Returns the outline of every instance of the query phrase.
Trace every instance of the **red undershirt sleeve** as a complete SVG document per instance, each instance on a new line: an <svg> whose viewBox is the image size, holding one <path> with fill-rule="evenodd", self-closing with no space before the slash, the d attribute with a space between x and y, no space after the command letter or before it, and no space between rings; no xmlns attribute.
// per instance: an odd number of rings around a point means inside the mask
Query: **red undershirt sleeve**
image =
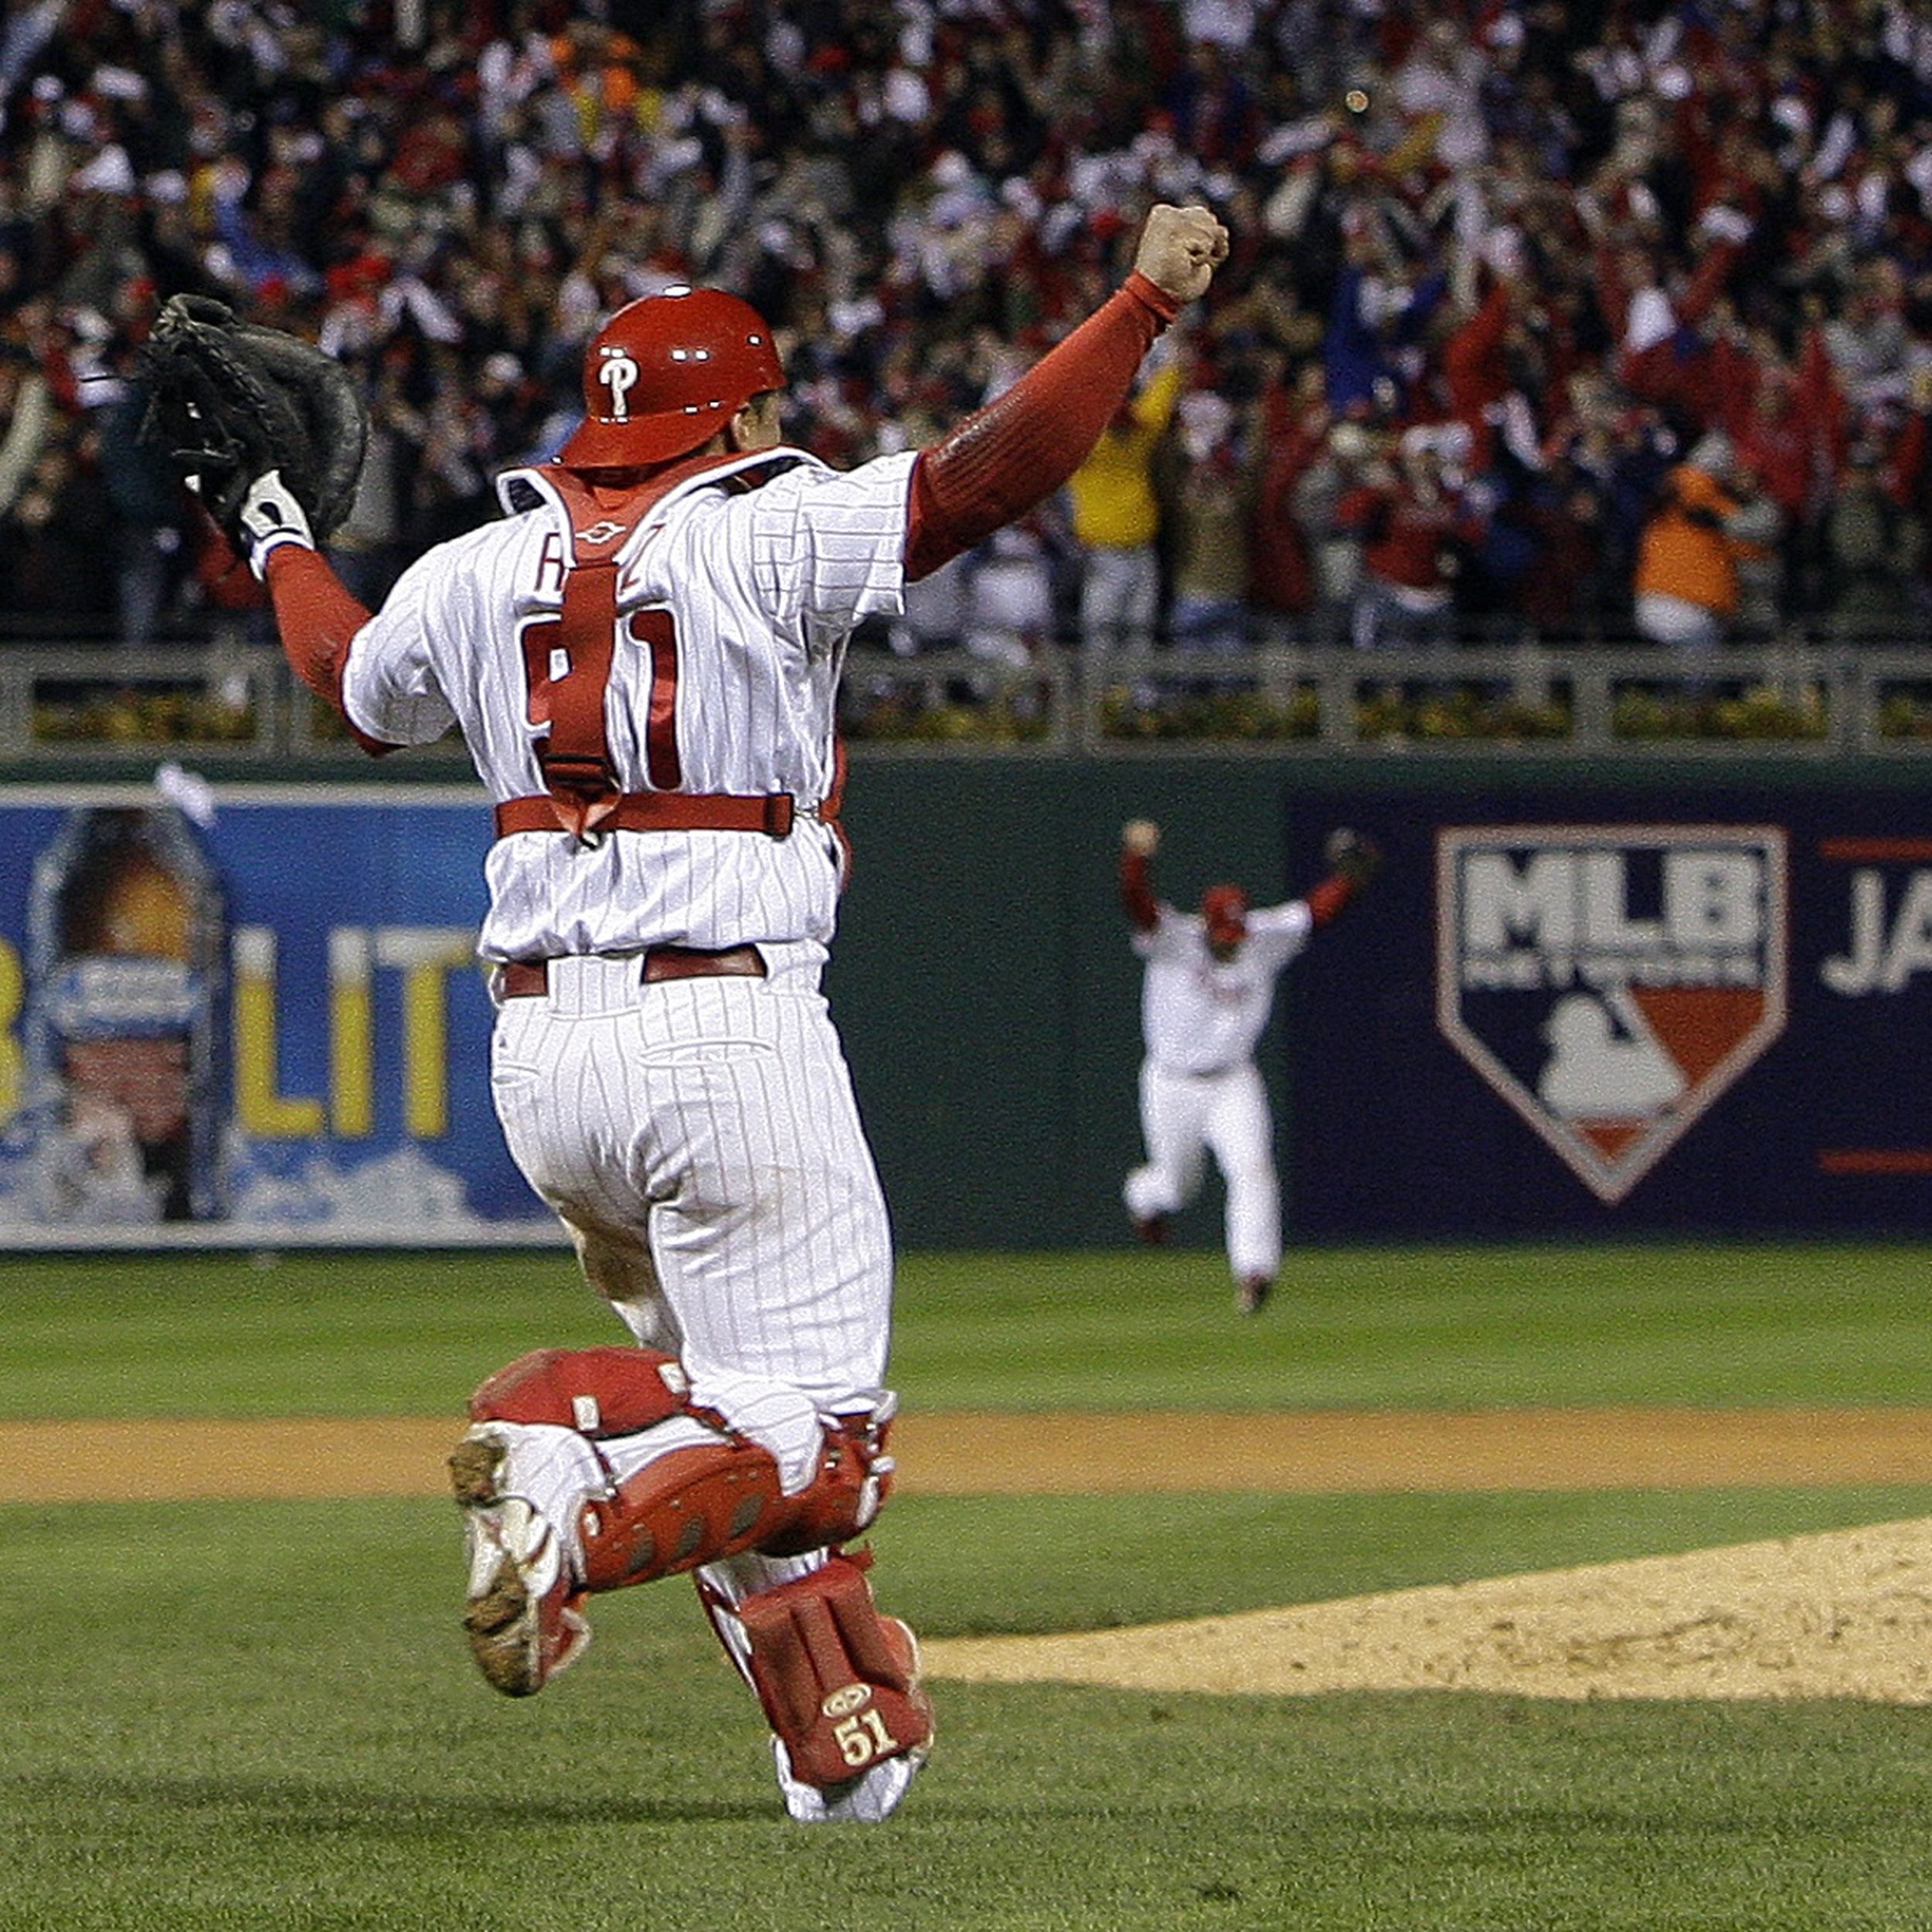
<svg viewBox="0 0 1932 1932"><path fill-rule="evenodd" d="M906 577L914 581L967 551L1059 489L1089 453L1126 397L1148 348L1179 312L1179 304L1137 270L1110 300L1049 352L1011 388L920 454L913 474L904 557Z"/></svg>
<svg viewBox="0 0 1932 1932"><path fill-rule="evenodd" d="M1355 882L1337 872L1322 880L1306 894L1305 898L1315 927L1321 927L1335 917L1353 900L1357 889Z"/></svg>
<svg viewBox="0 0 1932 1932"><path fill-rule="evenodd" d="M1151 883L1151 860L1144 854L1123 850L1120 862L1119 881L1122 903L1135 929L1142 932L1152 931L1158 923L1158 907Z"/></svg>
<svg viewBox="0 0 1932 1932"><path fill-rule="evenodd" d="M351 641L372 614L352 596L320 553L296 544L282 544L267 558L266 575L284 656L298 679L342 715L359 745L374 756L400 748L368 736L348 719L342 699L342 681Z"/></svg>

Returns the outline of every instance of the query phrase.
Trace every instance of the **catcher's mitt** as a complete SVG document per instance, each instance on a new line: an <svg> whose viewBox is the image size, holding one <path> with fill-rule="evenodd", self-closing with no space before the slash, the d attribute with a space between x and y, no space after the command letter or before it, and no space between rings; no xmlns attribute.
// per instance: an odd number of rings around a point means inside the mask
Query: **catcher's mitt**
<svg viewBox="0 0 1932 1932"><path fill-rule="evenodd" d="M1359 888L1367 885L1379 869L1383 859L1379 848L1370 838L1344 826L1331 832L1325 844L1325 857L1331 869Z"/></svg>
<svg viewBox="0 0 1932 1932"><path fill-rule="evenodd" d="M273 471L299 504L316 542L325 541L349 513L363 461L369 428L366 411L355 381L333 357L291 333L240 321L226 304L209 298L182 294L165 303L141 353L140 369L152 393L140 434L168 454L223 529L247 553L240 513L250 487Z"/></svg>

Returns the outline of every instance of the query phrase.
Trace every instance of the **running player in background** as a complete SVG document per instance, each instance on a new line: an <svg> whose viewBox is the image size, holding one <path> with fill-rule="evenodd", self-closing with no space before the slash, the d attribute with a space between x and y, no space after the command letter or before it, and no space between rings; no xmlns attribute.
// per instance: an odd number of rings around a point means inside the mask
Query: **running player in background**
<svg viewBox="0 0 1932 1932"><path fill-rule="evenodd" d="M1152 1243L1167 1239L1168 1217L1196 1199L1211 1152L1226 1182L1225 1242L1240 1312L1257 1314L1270 1294L1283 1255L1280 1199L1269 1101L1253 1054L1270 1012L1278 974L1304 949L1315 930L1334 919L1374 875L1380 856L1371 841L1339 828L1326 842L1331 873L1302 898L1257 909L1236 884L1209 886L1197 913L1183 913L1155 896L1151 866L1161 835L1153 821L1137 818L1123 828L1118 877L1136 954L1145 962L1142 999L1143 1060L1139 1083L1140 1114L1147 1160L1128 1174L1122 1196L1138 1235Z"/></svg>
<svg viewBox="0 0 1932 1932"><path fill-rule="evenodd" d="M493 1093L512 1153L573 1235L587 1277L628 1325L636 1346L536 1352L508 1366L478 1390L451 1469L469 1537L467 1635L483 1675L507 1695L536 1692L583 1652L589 1595L690 1570L719 1638L766 1712L784 1806L797 1820L879 1821L896 1808L927 1753L933 1727L910 1631L875 1607L863 1553L843 1549L872 1522L889 1489L890 1244L886 1212L820 984L845 869L835 705L847 639L863 617L899 612L904 590L1058 490L1123 403L1148 348L1227 256L1227 234L1206 208L1158 206L1148 215L1125 284L1012 387L936 444L837 472L781 440L783 371L764 320L734 295L698 289L644 298L617 312L587 348L583 420L554 461L501 479L506 519L430 549L371 616L335 578L276 471L253 479L239 519L251 567L267 583L288 658L373 751L461 732L496 811L480 951L494 969Z"/></svg>

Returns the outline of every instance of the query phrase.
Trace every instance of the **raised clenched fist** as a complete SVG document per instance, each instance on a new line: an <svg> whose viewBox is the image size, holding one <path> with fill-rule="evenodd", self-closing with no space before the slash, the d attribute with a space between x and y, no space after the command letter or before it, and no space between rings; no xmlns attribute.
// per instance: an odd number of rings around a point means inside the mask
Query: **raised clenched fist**
<svg viewBox="0 0 1932 1932"><path fill-rule="evenodd" d="M1181 207L1162 203L1151 209L1140 236L1134 267L1178 301L1192 301L1206 291L1216 267L1228 257L1230 243L1227 231L1209 209L1199 205Z"/></svg>
<svg viewBox="0 0 1932 1932"><path fill-rule="evenodd" d="M1138 818L1129 822L1122 828L1121 840L1124 849L1138 857L1151 858L1158 849L1160 835L1158 825L1150 819Z"/></svg>

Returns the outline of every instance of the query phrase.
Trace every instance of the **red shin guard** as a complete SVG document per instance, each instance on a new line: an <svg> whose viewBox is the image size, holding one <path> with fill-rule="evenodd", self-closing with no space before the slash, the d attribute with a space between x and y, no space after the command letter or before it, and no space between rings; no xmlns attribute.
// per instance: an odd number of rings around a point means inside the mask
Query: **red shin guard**
<svg viewBox="0 0 1932 1932"><path fill-rule="evenodd" d="M918 1683L917 1645L907 1626L877 1611L861 1559L841 1553L808 1576L746 1598L735 1607L750 1642L750 1672L771 1728L784 1743L794 1776L821 1789L845 1783L886 1760L927 1747L934 1732L930 1702Z"/></svg>
<svg viewBox="0 0 1932 1932"><path fill-rule="evenodd" d="M617 1486L611 1494L586 1502L579 1519L587 1590L598 1593L655 1580L754 1547L764 1533L775 1532L788 1520L790 1499L783 1497L776 1461L764 1448L720 1435L716 1443L670 1450Z"/></svg>

